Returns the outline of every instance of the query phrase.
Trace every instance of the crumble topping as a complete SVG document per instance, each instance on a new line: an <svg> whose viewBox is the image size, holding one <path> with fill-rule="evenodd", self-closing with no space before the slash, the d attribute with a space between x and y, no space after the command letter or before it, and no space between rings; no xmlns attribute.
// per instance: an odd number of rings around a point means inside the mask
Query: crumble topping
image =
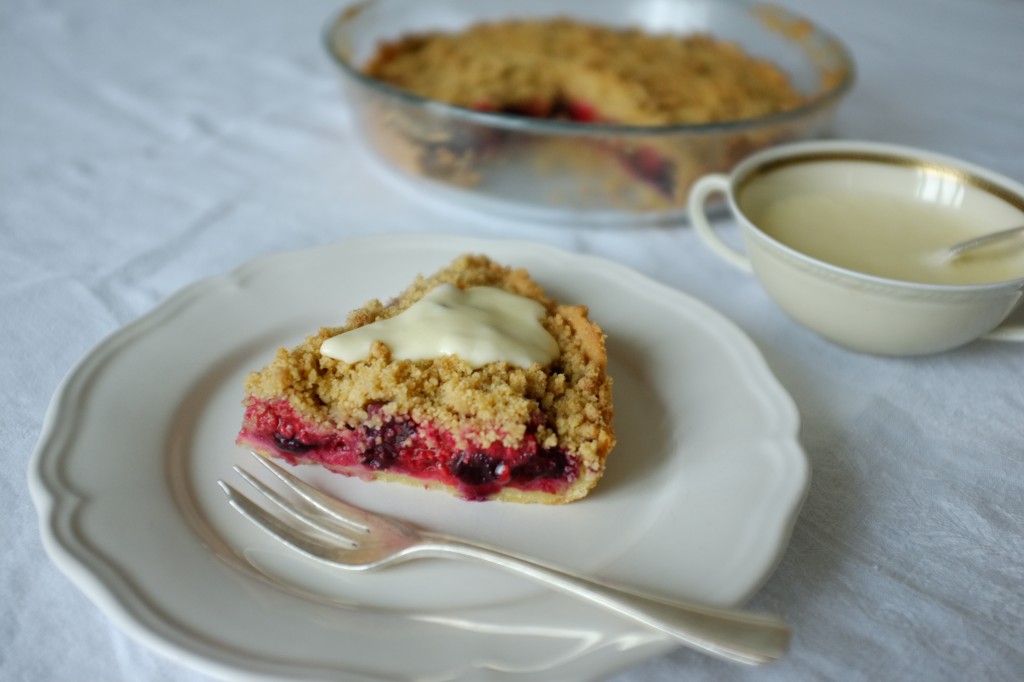
<svg viewBox="0 0 1024 682"><path fill-rule="evenodd" d="M818 96L801 94L779 66L744 51L739 45L707 34L664 34L592 24L567 18L505 20L473 25L457 32L414 32L380 44L362 68L368 76L421 97L480 111L583 123L604 123L657 128L651 134L535 135L520 131L503 131L382 98L370 100L363 113L372 146L391 163L409 173L505 199L505 190L491 178L520 165L539 181L542 203L585 208L593 204L645 211L684 207L693 181L709 172L727 172L740 158L769 145L804 135L809 123L802 119L699 135L662 135L663 126L743 121L797 108ZM828 87L841 73L827 76L821 85Z"/></svg>
<svg viewBox="0 0 1024 682"><path fill-rule="evenodd" d="M560 306L547 297L526 272L501 266L482 256L464 255L430 278L418 277L412 286L387 305L375 299L350 314L345 326L323 328L292 349L280 349L269 366L248 376L245 387L250 399L269 400L285 399L298 414L329 429L362 425L381 426L388 417L410 415L415 422L428 422L451 431L460 447L497 441L511 447L523 440L528 427L536 427L536 441L545 448L559 447L578 456L587 468L599 472L614 441L612 433L611 383L605 372L604 334L589 320L586 306ZM538 301L546 310L542 324L559 345L559 357L550 368L535 364L525 369L499 361L475 369L458 357L450 356L418 360L394 360L386 344L374 342L368 358L350 364L320 354L321 343L337 334L400 314L442 282L461 288L492 286Z"/></svg>
<svg viewBox="0 0 1024 682"><path fill-rule="evenodd" d="M752 118L797 107L805 101L778 66L745 53L738 45L706 35L655 34L636 29L621 29L560 18L481 23L456 33L435 32L407 35L381 45L364 69L368 75L421 96L464 107L541 117L564 117L579 121L598 120L644 126L703 123Z"/></svg>

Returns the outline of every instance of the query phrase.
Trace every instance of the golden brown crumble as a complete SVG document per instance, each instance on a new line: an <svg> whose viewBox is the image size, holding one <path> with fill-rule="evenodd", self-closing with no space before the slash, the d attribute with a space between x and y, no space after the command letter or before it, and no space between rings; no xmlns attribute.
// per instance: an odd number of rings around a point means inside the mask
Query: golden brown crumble
<svg viewBox="0 0 1024 682"><path fill-rule="evenodd" d="M603 473L605 458L614 444L610 379L607 375L603 332L590 320L585 306L562 306L548 298L524 270L504 267L480 255L463 255L429 278L419 276L412 285L389 304L375 299L349 314L345 326L323 328L292 349L279 349L272 363L247 378L245 388L250 397L265 400L287 399L296 412L326 428L352 427L391 415L411 415L416 422L429 422L452 432L465 446L467 437L484 445L496 439L512 447L520 442L538 412L544 414L551 428L543 427L537 432L537 442L546 447L560 447L578 456L583 463L580 498ZM525 370L500 361L475 369L459 358L450 356L424 360L393 360L386 345L376 342L368 359L349 364L320 354L321 343L334 335L399 314L443 281L462 288L491 285L541 302L548 312L543 324L559 344L560 357L552 367L533 366ZM376 415L367 413L369 405L382 406Z"/></svg>
<svg viewBox="0 0 1024 682"><path fill-rule="evenodd" d="M503 110L506 106L534 108L540 113L551 104L566 100L595 105L602 120L645 126L703 123L753 118L797 107L805 101L778 66L746 54L738 45L701 34L683 36L601 26L563 18L480 23L457 33L434 32L408 35L381 46L365 67L366 74L426 98L470 108Z"/></svg>
<svg viewBox="0 0 1024 682"><path fill-rule="evenodd" d="M691 184L705 173L728 171L741 157L768 145L802 135L807 121L777 122L767 129L729 131L706 135L658 135L658 127L746 120L796 108L808 102L778 66L745 53L739 45L702 34L658 34L596 25L565 18L539 20L511 20L478 24L456 33L430 32L406 35L381 45L363 67L365 74L422 97L472 109L544 118L653 127L655 134L605 135L601 138L512 135L513 143L503 144L503 136L478 125L396 103L389 98L371 99L363 112L367 132L376 151L402 170L460 187L488 186L491 168L501 177L505 164L533 163L527 171L552 182L546 200L556 206L581 207L597 203L619 209L647 211L684 207Z"/></svg>

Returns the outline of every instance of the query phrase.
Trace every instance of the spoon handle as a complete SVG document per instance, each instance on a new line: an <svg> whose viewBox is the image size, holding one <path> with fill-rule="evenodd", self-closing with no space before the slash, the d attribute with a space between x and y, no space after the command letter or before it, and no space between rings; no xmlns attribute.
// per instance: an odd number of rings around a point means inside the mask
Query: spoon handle
<svg viewBox="0 0 1024 682"><path fill-rule="evenodd" d="M1020 225L1012 228L991 233L969 240L957 244L948 248L946 253L949 260L956 259L966 252L973 249L1020 234L1024 234L1024 225Z"/></svg>

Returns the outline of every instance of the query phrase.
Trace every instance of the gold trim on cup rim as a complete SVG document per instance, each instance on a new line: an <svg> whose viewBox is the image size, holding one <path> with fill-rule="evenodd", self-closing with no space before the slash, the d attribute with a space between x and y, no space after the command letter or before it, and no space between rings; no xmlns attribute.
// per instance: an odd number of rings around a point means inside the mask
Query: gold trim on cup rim
<svg viewBox="0 0 1024 682"><path fill-rule="evenodd" d="M929 174L949 177L963 184L973 186L1004 201L1024 213L1024 197L991 180L952 164L893 154L850 150L852 151L811 151L798 155L773 159L758 165L748 172L737 181L734 195L737 201L746 188L760 178L785 167L810 163L853 161L857 162L882 164L919 170Z"/></svg>

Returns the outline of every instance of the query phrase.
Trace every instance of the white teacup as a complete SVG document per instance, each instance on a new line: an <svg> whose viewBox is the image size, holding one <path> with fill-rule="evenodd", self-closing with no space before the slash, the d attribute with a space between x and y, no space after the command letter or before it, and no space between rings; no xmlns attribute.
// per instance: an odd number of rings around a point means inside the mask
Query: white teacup
<svg viewBox="0 0 1024 682"><path fill-rule="evenodd" d="M883 355L918 355L948 350L983 336L1024 342L1024 326L1000 326L1020 303L1024 289L1024 244L1010 243L951 262L941 260L942 247L977 236L1024 224L1024 185L975 165L924 151L893 145L867 142L825 141L782 145L758 153L741 162L729 175L715 174L703 177L691 188L688 210L694 229L713 251L738 268L754 273L776 303L796 320L826 338L852 350ZM707 197L721 192L740 226L745 253L731 247L713 231L704 209Z"/></svg>

